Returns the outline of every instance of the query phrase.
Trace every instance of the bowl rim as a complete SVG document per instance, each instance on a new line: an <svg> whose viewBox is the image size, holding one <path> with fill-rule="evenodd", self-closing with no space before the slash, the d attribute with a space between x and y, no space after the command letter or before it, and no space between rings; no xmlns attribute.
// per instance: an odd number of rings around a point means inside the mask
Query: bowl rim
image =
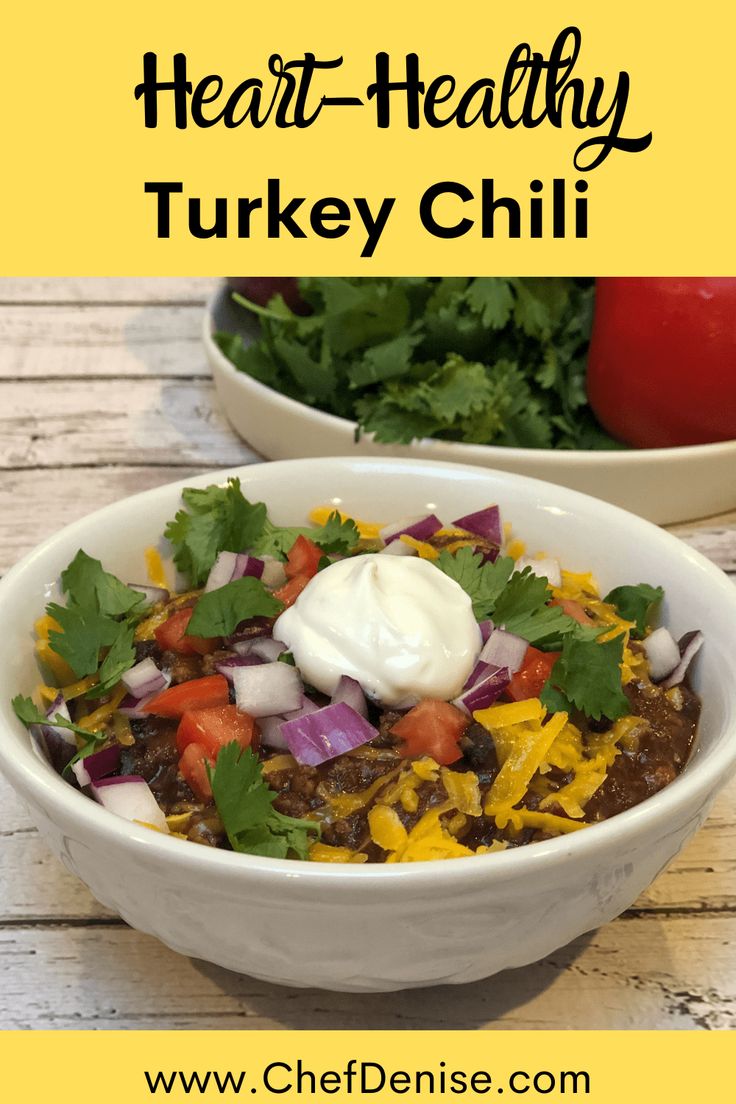
<svg viewBox="0 0 736 1104"><path fill-rule="evenodd" d="M431 438L419 438L402 447L407 448L418 447L433 448L439 461L465 463L452 455L457 448L467 453L469 465L476 450L482 450L485 456L515 463L531 456L540 463L553 462L559 467L573 467L581 463L597 468L614 466L620 470L646 462L665 463L677 460L682 463L736 452L736 438L694 445L643 449L629 448L617 450L523 448ZM228 290L227 284L221 283L209 297L205 307L202 328L202 338L208 358L216 361L220 369L245 391L250 390L283 411L325 426L331 426L354 438L359 423L291 398L237 369L214 341L214 308ZM373 434L364 434L365 439L372 442L373 447L381 447L381 443L373 441Z"/></svg>
<svg viewBox="0 0 736 1104"><path fill-rule="evenodd" d="M298 878L301 882L325 879L358 890L397 878L408 888L432 884L442 866L443 879L469 881L496 877L499 881L516 878L622 844L660 824L663 832L676 809L702 800L725 783L736 768L736 731L729 742L727 729L720 732L717 747L704 759L695 759L670 785L638 805L582 831L491 854L404 864L331 864L288 859L275 859L198 846L136 825L110 812L65 782L35 753L27 734L19 754L11 728L21 726L7 701L0 701L0 768L20 794L41 807L46 817L48 806L87 835L132 849L143 860L147 855L191 870L231 872L234 878ZM58 540L88 528L93 519L100 526L112 521L121 502L150 503L186 486L203 485L238 475L247 486L250 473L266 468L275 472L327 464L366 476L366 469L397 467L418 472L432 468L497 476L507 483L530 485L539 493L564 494L569 509L604 508L616 521L652 538L688 560L708 577L714 593L736 613L736 588L726 575L704 556L658 526L596 498L531 477L441 461L391 457L349 456L253 463L190 476L125 497L79 519L51 535L14 565L0 581L0 612L4 596L29 567L53 553Z"/></svg>

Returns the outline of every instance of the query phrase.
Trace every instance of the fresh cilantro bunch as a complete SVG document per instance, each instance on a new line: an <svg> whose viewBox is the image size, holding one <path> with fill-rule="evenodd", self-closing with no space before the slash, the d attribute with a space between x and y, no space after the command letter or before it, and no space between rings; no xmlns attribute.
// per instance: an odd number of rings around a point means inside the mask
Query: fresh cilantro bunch
<svg viewBox="0 0 736 1104"><path fill-rule="evenodd" d="M219 751L215 768L208 768L215 804L231 845L235 851L277 858L294 857L307 860L309 847L320 834L320 828L316 821L293 819L272 808L277 795L265 782L260 762L250 749L242 750L234 740Z"/></svg>
<svg viewBox="0 0 736 1104"><path fill-rule="evenodd" d="M59 624L61 631L50 630L49 643L53 651L67 662L78 678L98 674L98 684L86 693L87 698L99 698L108 693L135 662L134 630L145 603L143 594L127 586L103 568L100 562L80 550L61 576L61 585L67 599L66 605L50 602L45 611Z"/></svg>
<svg viewBox="0 0 736 1104"><path fill-rule="evenodd" d="M299 280L300 292L312 313L298 316L276 295L264 309L235 294L234 298L260 322L261 338L250 344L241 334L219 333L214 338L237 369L297 400L358 422L361 431L373 432L380 441L405 443L422 436L519 447L597 448L617 447L598 425L586 400L585 373L593 299L593 281L588 279L513 277L418 277L340 278L312 277Z"/></svg>
<svg viewBox="0 0 736 1104"><path fill-rule="evenodd" d="M230 478L224 486L212 485L204 489L185 488L182 494L184 506L166 526L165 535L174 548L174 562L193 588L203 585L220 551L241 552L248 550L257 556L270 555L283 560L299 535L305 535L319 545L325 553L348 553L356 547L360 538L354 522L349 519L342 520L337 512L330 515L323 527L278 527L268 519L265 504L251 502L243 495L239 478Z"/></svg>

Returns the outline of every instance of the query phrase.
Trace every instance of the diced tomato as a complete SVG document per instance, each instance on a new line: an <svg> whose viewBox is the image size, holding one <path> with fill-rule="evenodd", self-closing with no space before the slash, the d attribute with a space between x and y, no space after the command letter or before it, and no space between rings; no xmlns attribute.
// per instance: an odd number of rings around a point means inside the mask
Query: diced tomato
<svg viewBox="0 0 736 1104"><path fill-rule="evenodd" d="M563 598L555 598L549 602L549 606L557 606L561 608L564 613L582 625L591 626L595 623L586 613L582 605L575 600Z"/></svg>
<svg viewBox="0 0 736 1104"><path fill-rule="evenodd" d="M310 576L296 575L285 584L274 592L274 596L287 608L294 604L296 600L310 580Z"/></svg>
<svg viewBox="0 0 736 1104"><path fill-rule="evenodd" d="M401 753L405 757L431 756L439 765L449 765L461 757L458 741L470 722L470 718L448 702L432 699L425 699L413 708L392 727L391 732L405 741Z"/></svg>
<svg viewBox="0 0 736 1104"><path fill-rule="evenodd" d="M212 792L206 767L206 753L203 747L195 743L190 743L186 748L179 762L179 769L184 779L198 798L205 801L211 800Z"/></svg>
<svg viewBox="0 0 736 1104"><path fill-rule="evenodd" d="M549 678L553 667L561 653L557 652L543 652L529 645L522 666L513 676L510 683L504 693L515 701L520 701L539 697L545 684Z"/></svg>
<svg viewBox="0 0 736 1104"><path fill-rule="evenodd" d="M289 579L302 575L309 579L317 573L318 566L323 553L319 547L307 537L300 535L294 543L288 554L285 572Z"/></svg>
<svg viewBox="0 0 736 1104"><path fill-rule="evenodd" d="M164 623L154 630L157 642L162 649L174 651L180 654L207 654L215 650L218 645L218 638L209 639L185 634L188 625L194 612L194 608L190 607L175 612Z"/></svg>
<svg viewBox="0 0 736 1104"><path fill-rule="evenodd" d="M145 707L147 712L160 716L172 718L181 718L185 712L192 710L200 710L218 706L223 706L229 704L229 690L227 680L220 674L187 681L170 687L152 699Z"/></svg>
<svg viewBox="0 0 736 1104"><path fill-rule="evenodd" d="M210 761L214 763L221 748L235 740L243 749L251 745L255 728L255 722L251 716L241 711L233 704L202 709L192 710L185 712L179 724L176 737L177 748L182 755L189 744L196 744L204 748Z"/></svg>

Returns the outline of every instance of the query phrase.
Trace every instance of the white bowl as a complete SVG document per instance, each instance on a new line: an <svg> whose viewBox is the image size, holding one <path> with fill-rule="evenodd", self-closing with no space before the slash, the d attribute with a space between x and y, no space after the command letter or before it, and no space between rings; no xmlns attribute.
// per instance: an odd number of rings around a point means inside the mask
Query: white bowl
<svg viewBox="0 0 736 1104"><path fill-rule="evenodd" d="M406 445L376 443L369 434L355 440L356 423L311 407L287 397L236 370L211 337L215 331L241 332L246 339L257 336L258 328L250 323L245 311L233 303L228 287L223 286L214 294L204 317L203 340L222 408L236 431L262 456L275 460L309 457L353 455L395 456L473 464L547 480L602 498L658 524L669 524L714 515L736 507L736 440L698 446L642 450L603 451L508 448L425 438Z"/></svg>
<svg viewBox="0 0 736 1104"><path fill-rule="evenodd" d="M672 536L609 505L556 486L481 468L394 459L342 458L257 465L161 487L114 504L68 527L29 555L0 581L0 766L26 802L54 853L89 886L96 897L131 924L180 952L273 982L340 990L373 991L473 980L536 960L627 909L703 822L713 797L736 767L736 655L733 648L736 589L716 567ZM239 474L248 497L265 500L277 523L299 523L314 503L337 503L364 518L384 521L432 509L448 520L495 501L533 550L544 548L575 570L594 569L603 588L626 582L652 581L666 587L664 617L676 635L702 625L707 639L695 669L695 686L704 699L701 730L690 764L674 783L636 808L573 835L484 856L400 866L335 866L239 855L169 838L124 821L75 791L34 754L27 733L10 708L11 695L31 692L38 681L33 654L32 623L56 588L58 575L80 546L125 580L143 577L143 548L159 540L166 520L175 514L183 485L203 485Z"/></svg>

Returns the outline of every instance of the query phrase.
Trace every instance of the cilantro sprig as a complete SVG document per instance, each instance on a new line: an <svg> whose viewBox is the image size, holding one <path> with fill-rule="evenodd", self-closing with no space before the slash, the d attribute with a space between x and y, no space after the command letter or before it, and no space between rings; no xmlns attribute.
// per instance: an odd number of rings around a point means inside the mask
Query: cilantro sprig
<svg viewBox="0 0 736 1104"><path fill-rule="evenodd" d="M174 562L193 588L201 586L205 581L219 553L223 551L238 552L249 551L258 556L270 555L283 560L299 535L306 535L327 554L348 553L356 547L360 538L354 522L350 519L341 519L338 512L333 512L323 526L309 527L279 527L269 520L264 503L250 501L243 495L239 478L230 478L225 486L213 485L203 489L186 487L182 493L184 506L166 526L165 535L174 549Z"/></svg>
<svg viewBox="0 0 736 1104"><path fill-rule="evenodd" d="M605 602L613 604L621 617L625 620L634 622L635 627L632 631L632 636L639 638L643 637L656 609L660 604L664 596L664 591L661 586L653 587L645 582L637 585L626 585L615 588L604 598Z"/></svg>
<svg viewBox="0 0 736 1104"><path fill-rule="evenodd" d="M563 639L561 656L556 662L541 696L542 703L551 711L579 709L586 716L595 720L605 717L614 721L630 712L630 704L622 688L621 667L623 656L624 638L623 633L603 643L577 629Z"/></svg>
<svg viewBox="0 0 736 1104"><path fill-rule="evenodd" d="M285 858L292 855L300 859L307 859L310 843L320 836L320 826L314 821L297 819L282 814L272 807L277 794L266 784L259 761L250 749L242 749L234 740L221 749L214 768L207 766L216 806L231 845L235 851L276 858Z"/></svg>
<svg viewBox="0 0 736 1104"><path fill-rule="evenodd" d="M550 597L547 580L536 575L528 567L522 572L514 572L514 561L509 557L498 557L494 563L484 562L481 555L469 547L463 547L453 554L443 550L435 563L439 569L457 582L472 598L474 615L479 620L492 616L495 622L531 643L550 649L558 644L563 636L573 631L576 623L561 608L546 605Z"/></svg>
<svg viewBox="0 0 736 1104"><path fill-rule="evenodd" d="M67 775L73 764L93 753L106 740L107 735L104 731L93 733L74 723L65 719L61 714L48 717L37 707L30 697L18 695L11 700L11 705L17 717L28 727L35 725L51 725L69 730L84 741L82 745L65 766L63 773Z"/></svg>
<svg viewBox="0 0 736 1104"><path fill-rule="evenodd" d="M283 604L270 593L259 579L250 577L235 580L199 597L186 630L186 634L209 638L230 635L242 621L256 617L274 617L283 610Z"/></svg>

